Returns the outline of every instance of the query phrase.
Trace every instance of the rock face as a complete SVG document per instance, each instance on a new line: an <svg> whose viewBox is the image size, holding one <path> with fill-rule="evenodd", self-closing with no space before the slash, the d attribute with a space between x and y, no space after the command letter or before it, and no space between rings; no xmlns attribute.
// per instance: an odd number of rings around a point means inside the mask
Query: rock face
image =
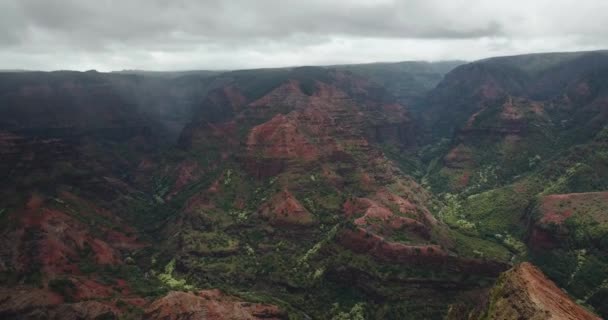
<svg viewBox="0 0 608 320"><path fill-rule="evenodd" d="M284 190L275 195L266 203L260 208L260 213L264 218L268 219L271 224L279 226L308 226L314 223L314 216L291 194L288 190Z"/></svg>
<svg viewBox="0 0 608 320"><path fill-rule="evenodd" d="M170 320L194 320L201 319L216 320L227 319L242 320L265 319L286 319L286 315L276 306L245 302L236 298L224 294L218 290L206 290L195 293L174 291L169 293L165 296L154 301L146 308L143 318L147 319Z"/></svg>
<svg viewBox="0 0 608 320"><path fill-rule="evenodd" d="M247 140L247 146L250 156L254 156L258 155L264 158L287 160L293 160L312 161L319 158L319 152L312 143L307 140L303 133L299 132L298 125L296 120L283 115L279 114L267 122L253 128L250 133Z"/></svg>
<svg viewBox="0 0 608 320"><path fill-rule="evenodd" d="M371 232L389 236L395 233L405 233L409 235L414 242L431 240L430 232L434 225L433 220L426 220L427 218L424 211L410 202L395 194L391 193L386 190L381 190L376 195L377 201L367 198L355 198L344 203L343 208L344 212L347 217L356 217L354 224L360 228L364 228ZM397 205L398 213L393 212L389 207Z"/></svg>
<svg viewBox="0 0 608 320"><path fill-rule="evenodd" d="M453 307L448 319L528 319L541 320L546 319L581 320L602 319L578 305L550 280L537 268L529 263L523 263L501 275L496 284L489 294L487 305L472 312L468 316L456 307Z"/></svg>

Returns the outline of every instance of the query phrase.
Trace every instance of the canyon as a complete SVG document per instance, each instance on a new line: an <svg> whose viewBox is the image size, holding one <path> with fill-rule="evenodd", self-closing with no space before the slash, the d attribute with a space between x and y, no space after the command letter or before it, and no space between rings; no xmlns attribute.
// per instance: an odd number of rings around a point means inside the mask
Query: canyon
<svg viewBox="0 0 608 320"><path fill-rule="evenodd" d="M355 313L369 319L595 319L608 316L608 108L608 52L538 54L493 58L472 62L403 63L179 73L19 72L0 72L0 244L0 317L13 319L350 319Z"/></svg>

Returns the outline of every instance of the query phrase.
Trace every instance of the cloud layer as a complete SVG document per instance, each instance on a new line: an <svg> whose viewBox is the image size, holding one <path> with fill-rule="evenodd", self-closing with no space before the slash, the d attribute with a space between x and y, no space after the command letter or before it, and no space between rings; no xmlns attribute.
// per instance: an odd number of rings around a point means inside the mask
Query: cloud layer
<svg viewBox="0 0 608 320"><path fill-rule="evenodd" d="M230 0L2 0L0 4L0 69L97 69L101 70L136 69L161 70L192 69L228 69L313 64L323 64L407 60L474 59L496 55L541 51L566 51L608 48L608 2L601 0L521 0L499 1L469 0L306 0Z"/></svg>

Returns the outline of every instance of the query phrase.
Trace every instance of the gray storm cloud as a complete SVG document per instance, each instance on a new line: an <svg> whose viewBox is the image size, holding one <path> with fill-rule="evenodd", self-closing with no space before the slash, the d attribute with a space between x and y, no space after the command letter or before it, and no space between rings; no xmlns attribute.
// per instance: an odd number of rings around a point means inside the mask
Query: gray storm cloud
<svg viewBox="0 0 608 320"><path fill-rule="evenodd" d="M2 0L0 4L0 69L81 69L96 68L104 70L131 68L158 70L203 68L222 69L310 64L347 63L386 60L437 59L473 59L493 55L537 51L583 50L605 48L608 44L608 4L602 0L506 1L460 0L343 1L247 0L238 1L198 0Z"/></svg>

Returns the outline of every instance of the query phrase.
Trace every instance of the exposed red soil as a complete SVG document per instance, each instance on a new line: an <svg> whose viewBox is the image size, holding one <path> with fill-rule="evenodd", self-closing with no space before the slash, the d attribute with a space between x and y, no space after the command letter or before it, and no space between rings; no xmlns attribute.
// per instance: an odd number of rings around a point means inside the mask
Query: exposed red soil
<svg viewBox="0 0 608 320"><path fill-rule="evenodd" d="M463 144L460 144L450 150L450 151L443 159L444 165L449 168L468 168L474 166L473 153L471 149L467 147Z"/></svg>
<svg viewBox="0 0 608 320"><path fill-rule="evenodd" d="M514 105L513 98L509 97L505 103L503 104L501 113L500 115L501 119L506 120L514 121L515 120L520 120L523 116L522 110Z"/></svg>
<svg viewBox="0 0 608 320"><path fill-rule="evenodd" d="M248 127L253 119L258 119L264 122L250 129L243 151L239 145L239 137L232 132L216 135L209 128L210 124L201 124L192 126L183 133L183 141L190 141L193 145L209 146L211 141L225 149L227 145L233 146L236 154L246 171L257 178L275 176L292 168L299 170L302 166L326 158L352 160L352 152L371 158L375 156L367 139L377 138L382 141L395 141L401 143L406 140L406 128L410 120L406 108L398 104L383 104L365 99L369 85L366 81L359 82L351 76L337 73L332 84L316 81L311 92L304 93L299 82L295 80L289 80L252 103L234 118L235 127ZM384 118L375 119L370 124L369 109L380 109L387 113ZM361 95L356 101L349 95L356 94ZM342 85L350 90L348 94L341 89ZM374 117L380 117L381 112L373 112ZM332 179L339 184L340 179Z"/></svg>
<svg viewBox="0 0 608 320"><path fill-rule="evenodd" d="M54 313L58 319L107 319L111 319L115 318L121 314L121 310L110 304L97 301L84 301L80 302L60 305L55 311Z"/></svg>
<svg viewBox="0 0 608 320"><path fill-rule="evenodd" d="M147 319L159 319L166 320L179 319L181 320L196 319L221 320L226 319L243 320L262 319L285 319L286 315L277 306L245 302L234 297L223 294L220 290L204 290L196 293L172 291L163 297L158 299L145 309L144 317Z"/></svg>
<svg viewBox="0 0 608 320"><path fill-rule="evenodd" d="M502 110L500 115L500 119L506 123L504 124L518 124L523 127L524 123L524 116L527 114L532 114L539 118L543 118L547 115L545 115L544 107L542 103L520 98L514 98L510 96L504 104L503 103Z"/></svg>
<svg viewBox="0 0 608 320"><path fill-rule="evenodd" d="M305 161L310 161L318 159L320 153L313 144L306 138L298 127L298 123L286 115L278 114L269 121L253 128L250 133L247 140L247 147L250 157L260 156L265 158L282 159L295 159Z"/></svg>
<svg viewBox="0 0 608 320"><path fill-rule="evenodd" d="M377 193L376 191L375 198L380 202L390 206L395 206L401 214L404 214L420 220L422 222L429 222L433 223L435 221L424 221L428 219L425 214L422 218L419 212L420 209L419 206L415 205L410 201L392 192L385 188L381 188Z"/></svg>
<svg viewBox="0 0 608 320"><path fill-rule="evenodd" d="M374 189L376 185L376 181L374 177L367 172L366 171L362 171L359 175L360 186L361 188L366 190L370 190L370 191Z"/></svg>
<svg viewBox="0 0 608 320"><path fill-rule="evenodd" d="M149 302L146 299L138 297L129 297L127 298L121 298L120 300L132 306L142 308Z"/></svg>
<svg viewBox="0 0 608 320"><path fill-rule="evenodd" d="M362 228L357 228L356 230L343 232L338 238L340 243L345 246L356 252L367 253L386 261L403 262L413 261L420 257L423 260L431 260L440 257L444 257L448 255L442 248L436 245L408 245L400 243L387 241L382 237L376 234L369 232Z"/></svg>
<svg viewBox="0 0 608 320"><path fill-rule="evenodd" d="M10 269L20 277L37 273L41 274L40 289L33 287L16 287L0 289L0 316L28 315L48 319L92 319L100 317L116 317L121 312L112 301L91 301L99 299L109 299L118 295L129 297L132 293L129 285L124 279L114 279L113 283L103 283L97 279L98 275L94 272L82 273L80 264L85 258L88 263L100 265L116 265L123 264L123 257L145 245L138 240L136 231L125 224L111 212L98 207L77 195L61 191L56 198L49 198L39 194L34 194L27 200L22 209L9 213L16 224L14 229L11 233L3 235L1 253L10 261ZM60 295L52 290L56 288L51 285L54 280L69 281L73 285ZM102 221L106 221L113 229L109 229Z"/></svg>
<svg viewBox="0 0 608 320"><path fill-rule="evenodd" d="M64 302L64 298L59 294L43 289L39 289L20 287L7 289L5 288L0 288L0 313L16 313L20 310L24 310L28 308L36 308L54 306L58 305Z"/></svg>
<svg viewBox="0 0 608 320"><path fill-rule="evenodd" d="M389 191L385 188L383 188L376 193L376 197L382 202L391 204L397 206L400 213L409 215L416 216L416 211L417 207L408 200L404 199L404 198Z"/></svg>
<svg viewBox="0 0 608 320"><path fill-rule="evenodd" d="M465 188L469 185L470 177L471 177L471 173L469 170L465 170L462 174L458 179L456 184L456 188L460 190L464 189Z"/></svg>
<svg viewBox="0 0 608 320"><path fill-rule="evenodd" d="M273 196L270 200L263 204L259 210L261 216L269 220L270 223L274 225L286 225L307 226L313 224L315 221L314 217L291 193L285 189Z"/></svg>
<svg viewBox="0 0 608 320"><path fill-rule="evenodd" d="M584 193L554 194L542 197L538 208L539 218L534 221L531 227L528 242L533 249L540 250L559 247L563 241L565 241L570 231L564 222L570 218L580 218L602 224L608 223L608 216L605 214L608 210L608 192L588 192Z"/></svg>
<svg viewBox="0 0 608 320"><path fill-rule="evenodd" d="M300 88L299 82L294 80L290 80L270 92L259 99L249 104L250 107L255 108L267 108L265 107L280 105L289 106L293 108L298 108L307 103L307 97Z"/></svg>
<svg viewBox="0 0 608 320"><path fill-rule="evenodd" d="M528 242L532 248L538 250L558 247L562 241L564 241L569 231L564 223L568 218L579 218L588 219L600 224L608 223L608 196L608 192L592 192L586 193L557 194L545 196L540 199L540 204L538 208L539 218L533 224L531 228Z"/></svg>
<svg viewBox="0 0 608 320"><path fill-rule="evenodd" d="M84 254L88 255L87 259L93 259L94 263L101 265L113 265L122 264L123 253L141 248L145 245L138 241L133 229L127 226L123 226L119 220L108 220L123 230L109 229L98 224L94 232L83 220L90 219L94 216L112 218L112 214L108 211L100 209L72 194L62 193L57 201L62 203L54 203L40 195L32 195L27 202L22 210L17 210L11 214L18 226L9 234L4 235L2 240L6 245L3 250L3 254L11 259L11 266L18 272L31 272L30 268L38 265L45 281L62 275L77 276L81 273L77 263L82 260Z"/></svg>
<svg viewBox="0 0 608 320"><path fill-rule="evenodd" d="M171 191L167 196L167 199L170 199L182 190L184 187L200 178L202 174L202 170L197 162L193 160L187 160L180 163L175 170L176 172L176 179Z"/></svg>
<svg viewBox="0 0 608 320"><path fill-rule="evenodd" d="M257 126L251 130L247 142L248 157L255 159L261 157L274 160L288 160L309 161L316 160L323 156L330 157L334 154L347 150L368 152L370 148L366 135L375 130L364 130L366 119L366 114L356 109L366 109L357 105L346 93L335 86L320 82L316 82L313 94L309 96L303 93L297 81L289 81L258 100L249 105L261 118L266 109L289 107L284 114L277 114L276 110L272 113L273 118L265 123ZM387 118L396 124L408 123L407 110L402 106L393 104L391 105L378 105L377 108L384 108L395 115ZM385 139L399 140L403 135L400 130L396 130ZM278 167L276 163L261 162L257 165ZM278 172L280 170L271 170L264 171ZM254 167L252 163L247 167ZM381 129L387 126L381 125Z"/></svg>
<svg viewBox="0 0 608 320"><path fill-rule="evenodd" d="M608 215L605 214L605 210L608 209L608 192L591 192L589 193L578 193L551 195L546 196L541 199L541 204L539 208L541 215L539 222L542 224L562 224L568 218L575 214L584 215L600 223L608 223Z"/></svg>
<svg viewBox="0 0 608 320"><path fill-rule="evenodd" d="M402 178L397 180L390 186L391 193L407 197L408 201L418 206L418 208L421 208L421 204L430 203L432 196L430 192L424 188L411 178L407 177Z"/></svg>
<svg viewBox="0 0 608 320"><path fill-rule="evenodd" d="M345 180L327 165L323 165L322 168L322 174L324 179L329 182L332 186L336 187L340 187L343 186L344 181Z"/></svg>
<svg viewBox="0 0 608 320"><path fill-rule="evenodd" d="M214 194L220 192L221 188L221 182L223 179L223 175L218 178L219 179L214 180L214 181L207 190L207 192Z"/></svg>
<svg viewBox="0 0 608 320"><path fill-rule="evenodd" d="M76 301L87 300L97 298L106 298L111 297L115 293L123 293L121 289L115 291L114 286L105 285L91 279L81 278L73 278L71 279L75 286L76 291L73 297ZM123 283L124 287L127 285Z"/></svg>
<svg viewBox="0 0 608 320"><path fill-rule="evenodd" d="M550 280L537 268L530 263L524 262L501 276L499 282L500 286L494 289L492 294L494 298L493 305L490 311L489 318L496 319L539 319L572 320L594 320L600 318L573 302L570 297Z"/></svg>
<svg viewBox="0 0 608 320"><path fill-rule="evenodd" d="M496 276L501 272L509 268L506 264L489 260L472 259L462 258L451 255L446 251L437 245L408 245L401 243L388 241L381 236L369 232L362 228L358 228L354 230L347 230L340 233L337 237L337 241L343 246L357 253L368 254L380 260L400 264L421 266L427 268L446 268L452 271L466 274L470 273L489 276Z"/></svg>
<svg viewBox="0 0 608 320"><path fill-rule="evenodd" d="M428 239L430 235L429 230L424 224L414 219L396 215L389 209L381 205L377 202L366 198L358 198L347 201L342 208L347 216L360 216L353 221L357 226L368 229L380 234L391 234L389 230L393 231L400 230L407 230L415 233L422 238Z"/></svg>

